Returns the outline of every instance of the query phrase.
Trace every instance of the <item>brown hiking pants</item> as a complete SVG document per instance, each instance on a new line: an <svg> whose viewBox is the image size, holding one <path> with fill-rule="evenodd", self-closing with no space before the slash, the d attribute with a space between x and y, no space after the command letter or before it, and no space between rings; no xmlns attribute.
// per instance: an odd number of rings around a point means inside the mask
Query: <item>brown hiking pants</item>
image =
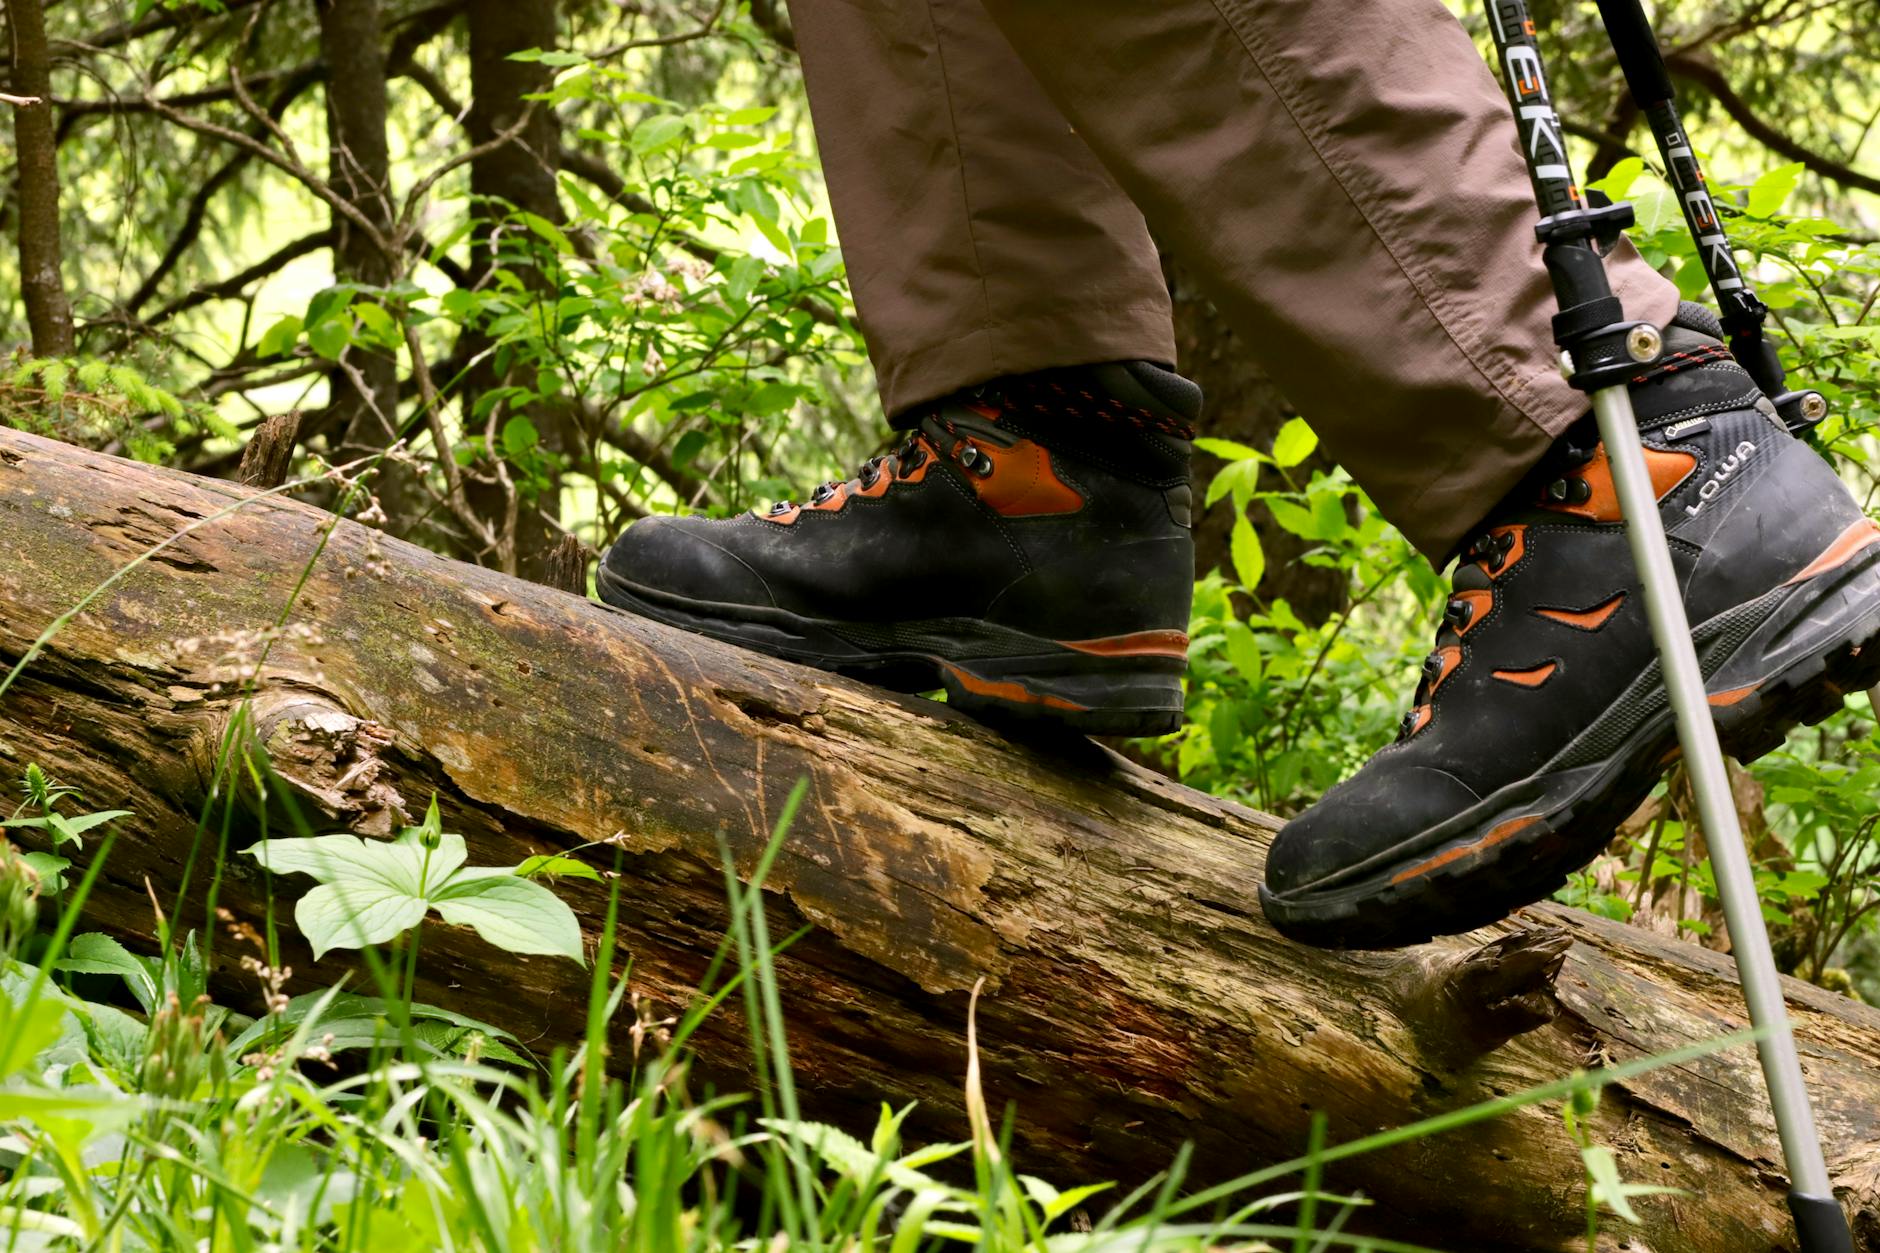
<svg viewBox="0 0 1880 1253"><path fill-rule="evenodd" d="M1441 0L794 0L791 7L834 213L884 403L892 413L999 375L1118 359L1174 360L1169 300L1147 224L1193 270L1246 345L1384 513L1426 553L1439 558L1511 488L1587 404L1561 380L1549 325L1553 302L1532 230L1536 216L1509 111L1488 68ZM1676 289L1624 247L1610 268L1629 315L1662 323L1675 315Z"/></svg>

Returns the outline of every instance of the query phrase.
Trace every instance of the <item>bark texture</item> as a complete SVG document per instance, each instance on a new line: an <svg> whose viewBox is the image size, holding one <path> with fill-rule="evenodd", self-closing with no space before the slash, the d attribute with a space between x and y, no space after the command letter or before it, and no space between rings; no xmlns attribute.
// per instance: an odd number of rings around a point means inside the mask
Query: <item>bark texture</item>
<svg viewBox="0 0 1880 1253"><path fill-rule="evenodd" d="M553 71L540 63L510 60L515 53L557 46L557 21L555 0L470 0L466 6L472 98L465 123L473 145L484 145L524 122L515 139L482 154L471 163L470 181L476 212L492 222L513 207L555 222L563 221L556 176L560 143L553 110L525 98L549 89ZM519 488L505 482L471 483L467 493L471 505L512 541L491 563L539 583L553 578L553 551L560 538L560 473L551 471L542 490L518 501ZM564 406L537 404L527 409L547 454L575 448L571 418ZM486 357L470 371L464 387L470 399L505 383L494 360ZM480 284L499 261L491 230L482 229L475 243L472 269ZM512 245L507 264L524 282L540 283L540 276L527 264L517 264ZM490 348L489 340L474 335L461 354L472 360ZM497 405L487 433L500 437L500 423L512 415L509 405ZM511 368L519 384L533 385L534 365L524 361ZM501 449L501 438L490 439L490 448Z"/></svg>
<svg viewBox="0 0 1880 1253"><path fill-rule="evenodd" d="M321 49L327 68L326 95L329 143L329 184L387 238L391 238L393 217L386 127L388 102L380 0L322 0L318 5ZM348 461L391 444L397 431L399 390L397 360L391 353L354 347L331 373L329 426L340 443L334 461ZM347 214L331 213L335 278L369 287L386 287L392 282L394 262ZM400 534L409 529L409 511L416 506L407 472L389 463L375 487L385 510Z"/></svg>
<svg viewBox="0 0 1880 1253"><path fill-rule="evenodd" d="M1202 386L1205 397L1202 434L1233 440L1261 450L1270 450L1275 434L1295 412L1216 309L1178 263L1165 256L1164 266L1172 298L1179 371ZM1317 624L1346 609L1350 597L1342 571L1306 565L1299 559L1310 545L1278 525L1264 504L1256 502L1248 513L1268 562L1257 592L1266 601L1285 599L1304 622ZM1233 501L1225 498L1199 513L1195 528L1197 573L1219 570L1233 578L1230 543L1234 517ZM1225 463L1198 449L1194 468L1196 486L1202 493ZM1333 464L1321 449L1291 472L1302 487L1315 469L1331 470ZM1273 480L1262 485L1275 489L1281 485Z"/></svg>
<svg viewBox="0 0 1880 1253"><path fill-rule="evenodd" d="M723 927L720 846L748 870L793 784L809 779L808 799L772 874L769 910L777 931L814 925L779 961L801 1091L817 1115L871 1121L880 1101L920 1100L916 1134L959 1135L966 999L976 979L988 980L978 1026L989 1101L1017 1103L1021 1168L1066 1182L1146 1175L1192 1139L1203 1176L1218 1178L1299 1152L1315 1109L1338 1140L1513 1091L1587 1065L1661 1051L1743 1025L1727 958L1549 905L1478 935L1395 954L1324 954L1281 941L1261 920L1254 895L1272 820L1178 787L1088 742L1016 745L946 710L700 639L340 524L261 671L256 713L276 767L332 825L381 832L421 812L433 790L482 865L616 835L624 853L624 937L637 989L662 1015L688 998ZM190 851L240 658L278 617L329 519L309 507L271 497L199 527L111 586L68 625L0 702L0 766L10 773L36 761L98 805L134 810L95 895L94 918L130 939L151 928L145 882L171 886ZM1645 1223L1608 1247L1701 1253L1793 1249L1777 1145L1754 1054L1744 1046L1609 1088L1593 1124L1628 1178L1685 1190L1636 1202ZM11 664L54 618L144 550L243 498L248 491L0 430L0 666ZM1581 1162L1551 1107L1333 1167L1327 1185L1376 1198L1375 1225L1445 1249L1583 1249ZM1793 982L1786 985L1831 1167L1864 1249L1880 1248L1880 1012ZM450 928L427 938L419 996L501 1024L538 1049L577 1033L587 977L570 963L505 956ZM700 1039L703 1065L735 1080L744 1054L743 1024L727 1012ZM230 858L221 903L257 920L260 884L247 858ZM599 885L564 881L560 888L590 927L605 904ZM342 967L289 954L301 977L330 981Z"/></svg>
<svg viewBox="0 0 1880 1253"><path fill-rule="evenodd" d="M42 0L7 0L11 39L11 84L14 94L38 99L38 103L11 107L17 155L18 244L21 286L35 357L68 357L74 352L74 330L69 300L63 284L56 140L50 76L50 53L46 33Z"/></svg>

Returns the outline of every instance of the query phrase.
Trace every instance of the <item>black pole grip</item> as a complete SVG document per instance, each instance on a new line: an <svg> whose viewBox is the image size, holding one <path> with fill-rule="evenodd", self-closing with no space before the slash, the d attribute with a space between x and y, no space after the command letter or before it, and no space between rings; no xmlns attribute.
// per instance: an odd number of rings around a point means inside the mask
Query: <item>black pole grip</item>
<svg viewBox="0 0 1880 1253"><path fill-rule="evenodd" d="M1634 100L1642 108L1674 100L1674 91L1660 51L1640 0L1595 0Z"/></svg>

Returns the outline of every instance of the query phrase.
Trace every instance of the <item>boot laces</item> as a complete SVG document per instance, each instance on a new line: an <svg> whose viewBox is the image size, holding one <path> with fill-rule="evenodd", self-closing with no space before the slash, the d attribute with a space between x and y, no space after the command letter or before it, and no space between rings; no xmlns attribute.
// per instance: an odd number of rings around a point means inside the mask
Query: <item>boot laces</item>
<svg viewBox="0 0 1880 1253"><path fill-rule="evenodd" d="M934 412L921 415L916 427L895 451L870 458L861 465L853 478L847 481L860 490L871 490L885 473L891 480L914 472L925 463L934 448L951 447L953 455L971 468L984 456L971 441L962 437L953 423ZM845 480L831 480L818 486L810 493L807 504L812 507L826 503L845 485ZM769 511L773 514L783 514L798 506L793 500L779 500Z"/></svg>

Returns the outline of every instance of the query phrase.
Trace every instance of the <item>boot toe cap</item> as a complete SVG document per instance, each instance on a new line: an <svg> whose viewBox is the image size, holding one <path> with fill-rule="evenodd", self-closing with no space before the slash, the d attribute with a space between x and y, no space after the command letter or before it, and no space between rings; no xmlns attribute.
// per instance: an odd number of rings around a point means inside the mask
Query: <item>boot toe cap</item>
<svg viewBox="0 0 1880 1253"><path fill-rule="evenodd" d="M1389 853L1399 845L1468 809L1480 799L1463 781L1447 771L1426 766L1380 769L1371 766L1327 793L1321 801L1282 828L1270 848L1264 877L1269 892L1282 895L1307 891L1336 874L1378 857L1380 870L1389 866Z"/></svg>
<svg viewBox="0 0 1880 1253"><path fill-rule="evenodd" d="M643 519L629 527L609 549L603 563L614 576L638 589L705 603L774 606L775 602L767 583L748 563L708 533L712 527L729 525L699 518L676 518L660 516Z"/></svg>

